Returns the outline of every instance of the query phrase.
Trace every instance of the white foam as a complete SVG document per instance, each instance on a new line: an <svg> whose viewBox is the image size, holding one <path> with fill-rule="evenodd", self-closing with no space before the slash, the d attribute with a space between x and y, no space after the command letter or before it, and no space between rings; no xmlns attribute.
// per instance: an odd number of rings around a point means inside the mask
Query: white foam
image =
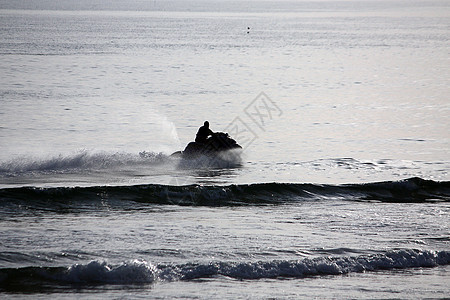
<svg viewBox="0 0 450 300"><path fill-rule="evenodd" d="M125 263L116 267L113 267L104 262L93 261L86 265L75 265L69 268L66 273L62 276L61 280L73 283L97 283L120 284L133 284L152 283L155 279L156 270L155 266L144 261L135 260L129 263Z"/></svg>

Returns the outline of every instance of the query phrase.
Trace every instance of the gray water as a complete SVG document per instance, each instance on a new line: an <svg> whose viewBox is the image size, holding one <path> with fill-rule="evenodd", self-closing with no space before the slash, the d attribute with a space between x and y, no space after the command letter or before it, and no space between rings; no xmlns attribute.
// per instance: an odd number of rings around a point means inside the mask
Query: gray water
<svg viewBox="0 0 450 300"><path fill-rule="evenodd" d="M9 297L48 298L48 293L61 298L93 297L282 298L435 298L448 296L449 264L435 263L434 255L448 255L450 236L449 225L448 186L440 187L437 193L427 189L428 196L404 204L393 190L365 199L346 191L329 194L311 192L310 198L276 190L254 196L236 196L252 200L253 205L215 205L224 200L221 186L271 183L311 183L321 186L385 182L394 183L413 177L440 182L450 181L449 132L449 55L450 7L445 1L116 1L106 4L100 1L36 1L22 2L0 1L0 169L1 207L0 270L29 267L70 268L69 277L46 285L19 289L1 286L0 292ZM186 146L204 120L210 120L212 131L226 131L243 146L242 161L210 166L206 161L181 162L168 156ZM69 191L58 198L50 188L150 185L165 186L168 202L155 204L151 195L140 202L131 196L106 189L102 195L84 189L85 197L73 198ZM183 206L193 193L171 196L174 187L191 184L215 188L205 196L216 204ZM45 200L22 191L22 187L41 187L49 196ZM399 184L407 189L422 186L419 180ZM312 265L319 271L310 275L298 271ZM97 278L86 285L79 286L82 277ZM275 201L275 205L259 202L268 197ZM17 188L10 197L6 188ZM339 258L350 260L346 266ZM395 267L384 262L391 259Z"/></svg>

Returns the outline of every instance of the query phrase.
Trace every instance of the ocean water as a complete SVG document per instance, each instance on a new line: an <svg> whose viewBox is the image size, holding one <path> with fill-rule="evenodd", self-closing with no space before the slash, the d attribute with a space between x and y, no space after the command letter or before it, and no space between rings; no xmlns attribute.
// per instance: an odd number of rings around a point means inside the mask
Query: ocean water
<svg viewBox="0 0 450 300"><path fill-rule="evenodd" d="M51 1L0 1L0 298L217 298L221 299L262 298L290 299L307 298L446 298L450 293L450 150L450 73L449 69L450 7L448 1L355 1L222 1ZM238 153L228 153L216 160L206 157L188 160L169 156L194 139L197 129L208 119L213 131L226 131L244 148Z"/></svg>

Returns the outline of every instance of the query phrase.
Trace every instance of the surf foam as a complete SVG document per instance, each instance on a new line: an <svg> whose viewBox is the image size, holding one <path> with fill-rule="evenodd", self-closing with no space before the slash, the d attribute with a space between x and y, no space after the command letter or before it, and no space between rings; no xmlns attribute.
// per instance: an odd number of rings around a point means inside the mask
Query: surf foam
<svg viewBox="0 0 450 300"><path fill-rule="evenodd" d="M434 251L411 249L402 249L379 254L341 257L323 257L291 261L281 260L250 262L227 262L191 263L180 265L153 265L147 262L138 260L113 266L105 262L93 261L87 264L77 264L68 268L60 267L29 267L16 269L12 268L0 269L0 289L6 290L25 285L44 285L49 282L62 285L82 285L127 284L148 284L160 281L190 280L220 276L246 280L270 278L300 278L324 275L337 275L370 271L401 269L424 267L434 267L450 264L450 251Z"/></svg>

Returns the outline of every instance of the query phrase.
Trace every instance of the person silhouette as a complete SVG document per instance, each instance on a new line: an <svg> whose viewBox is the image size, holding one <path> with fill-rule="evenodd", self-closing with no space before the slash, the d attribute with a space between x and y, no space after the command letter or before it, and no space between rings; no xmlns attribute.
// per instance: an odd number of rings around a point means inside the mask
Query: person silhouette
<svg viewBox="0 0 450 300"><path fill-rule="evenodd" d="M203 126L200 127L196 135L196 137L195 142L202 143L206 143L207 138L210 136L214 134L214 133L209 127L209 122L207 121L205 121Z"/></svg>

